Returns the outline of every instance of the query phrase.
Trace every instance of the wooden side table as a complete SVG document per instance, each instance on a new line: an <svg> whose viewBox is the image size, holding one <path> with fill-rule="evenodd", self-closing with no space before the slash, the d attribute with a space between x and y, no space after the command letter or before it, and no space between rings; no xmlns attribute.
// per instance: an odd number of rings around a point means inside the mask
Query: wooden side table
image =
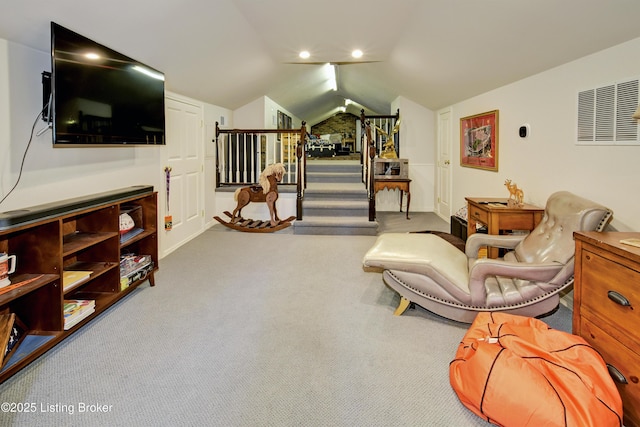
<svg viewBox="0 0 640 427"><path fill-rule="evenodd" d="M534 229L542 219L544 213L544 209L530 204L525 204L521 207L512 207L507 204L508 199L504 198L485 198L467 197L466 200L468 204L468 228L467 232L468 236L476 232L476 225L479 223L486 225L488 229L488 234L498 235L501 231L514 230L525 230L530 231ZM489 258L498 258L498 248L488 248L488 254Z"/></svg>
<svg viewBox="0 0 640 427"><path fill-rule="evenodd" d="M410 197L411 199L410 190L410 185L411 179L389 178L391 179L374 179L374 195L379 191L385 189L389 190L393 190L398 189L400 192L400 212L402 212L402 207L403 193L406 193L407 199L406 220L410 219L409 215Z"/></svg>

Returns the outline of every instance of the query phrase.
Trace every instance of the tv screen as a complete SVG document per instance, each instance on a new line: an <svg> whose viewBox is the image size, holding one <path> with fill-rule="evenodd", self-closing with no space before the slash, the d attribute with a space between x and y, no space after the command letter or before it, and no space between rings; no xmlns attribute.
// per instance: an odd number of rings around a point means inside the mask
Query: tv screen
<svg viewBox="0 0 640 427"><path fill-rule="evenodd" d="M52 22L51 27L52 62L50 119L52 123L54 146L161 145L165 143L164 75L156 70Z"/></svg>

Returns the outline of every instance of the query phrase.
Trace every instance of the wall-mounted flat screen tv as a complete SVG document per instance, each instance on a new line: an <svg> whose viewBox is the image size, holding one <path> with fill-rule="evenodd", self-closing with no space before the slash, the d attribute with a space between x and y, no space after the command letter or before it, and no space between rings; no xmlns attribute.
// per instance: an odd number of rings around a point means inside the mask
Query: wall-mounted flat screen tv
<svg viewBox="0 0 640 427"><path fill-rule="evenodd" d="M51 81L51 104L47 115L52 124L53 143L56 147L135 145L165 145L164 77L163 73L52 22L51 29L52 62Z"/></svg>

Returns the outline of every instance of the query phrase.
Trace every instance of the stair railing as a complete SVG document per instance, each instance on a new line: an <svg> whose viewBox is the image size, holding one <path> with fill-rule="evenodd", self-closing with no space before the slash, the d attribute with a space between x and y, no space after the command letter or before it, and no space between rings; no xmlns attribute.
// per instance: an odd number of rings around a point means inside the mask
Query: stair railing
<svg viewBox="0 0 640 427"><path fill-rule="evenodd" d="M286 172L281 182L284 185L296 185L296 207L298 220L302 217L302 201L306 184L306 162L307 138L306 123L302 122L301 129L221 129L216 121L216 137L214 141L216 145L216 188L227 186L240 186L257 184L259 176L266 166L276 163L283 163Z"/></svg>
<svg viewBox="0 0 640 427"><path fill-rule="evenodd" d="M296 150L297 164L297 184L296 207L296 220L302 220L303 214L303 208L304 190L306 189L307 177L307 146L308 135L306 129L306 123L303 120L300 131L300 137L297 142Z"/></svg>
<svg viewBox="0 0 640 427"><path fill-rule="evenodd" d="M369 221L375 221L375 199L374 178L375 172L374 168L375 162L375 157L382 151L382 147L386 144L389 138L393 138L396 153L400 158L400 131L393 134L392 130L399 119L399 108L395 115L378 115L366 116L363 109L361 112L361 124L362 128L361 137L363 172L363 181L367 190L369 205Z"/></svg>

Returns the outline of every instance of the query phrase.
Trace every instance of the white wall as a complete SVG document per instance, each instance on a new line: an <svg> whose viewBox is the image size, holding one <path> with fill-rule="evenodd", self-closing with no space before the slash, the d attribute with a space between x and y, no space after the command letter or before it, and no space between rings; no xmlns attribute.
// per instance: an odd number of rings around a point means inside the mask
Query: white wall
<svg viewBox="0 0 640 427"><path fill-rule="evenodd" d="M233 127L239 129L277 129L277 110L281 111L292 117L292 124L293 128L298 128L301 123L301 119L293 115L287 110L268 97L263 96L233 111ZM226 126L222 128L231 128L231 126Z"/></svg>
<svg viewBox="0 0 640 427"><path fill-rule="evenodd" d="M0 40L0 87L4 91L0 96L0 150L2 157L0 164L0 197L4 197L18 179L22 157L27 152L21 179L15 190L0 206L0 211L8 211L45 203L141 184L158 187L163 181L160 159L162 147L59 148L53 149L50 129L38 137L34 136L27 150L33 124L42 107L41 72L50 70L50 53L39 51L8 41ZM45 128L45 123L39 120L35 127L35 132Z"/></svg>
<svg viewBox="0 0 640 427"><path fill-rule="evenodd" d="M204 104L204 184L204 190L205 198L204 202L205 216L205 229L218 223L213 217L217 215L216 210L216 162L215 125L218 121L220 128L226 128L233 127L233 111L210 104ZM224 121L224 125L220 124Z"/></svg>
<svg viewBox="0 0 640 427"><path fill-rule="evenodd" d="M399 97L392 103L390 115L399 110L401 123L399 132L401 136L400 157L409 159L409 172L411 196L410 211L430 212L434 210L435 172L435 113L428 109L404 97ZM376 193L376 211L399 211L399 194L397 190L392 192L387 190ZM406 207L406 196L403 201L403 212Z"/></svg>
<svg viewBox="0 0 640 427"><path fill-rule="evenodd" d="M577 92L624 79L640 76L640 39L636 39L456 104L452 106L454 124L462 117L497 109L499 110L499 171L491 172L459 166L460 147L457 138L453 144L452 156L453 172L453 191L452 208L454 212L465 204L464 196L483 196L508 197L509 193L504 186L505 179L512 179L524 192L526 201L543 207L549 195L555 191L567 190L605 205L614 211L613 227L621 231L640 230L639 204L637 197L640 192L640 146L576 146L576 126ZM530 123L532 133L525 140L518 137L518 127L524 123ZM454 131L455 139L459 133Z"/></svg>
<svg viewBox="0 0 640 427"><path fill-rule="evenodd" d="M139 184L152 185L159 193L159 216L165 211L163 160L167 147L56 148L52 148L51 133L48 129L41 136L33 138L28 150L19 184L0 206L0 212L14 210L75 197L93 194ZM38 51L0 38L0 154L0 200L8 193L18 178L21 162L31 134L31 128L42 106L41 72L50 70L50 53ZM232 124L232 111L227 109L193 100L203 106L204 116L204 140L205 224L216 223L213 219L216 211L215 180L215 122L224 117L225 124ZM35 128L36 132L46 126L44 122L38 121ZM159 253L164 253L162 246Z"/></svg>
<svg viewBox="0 0 640 427"><path fill-rule="evenodd" d="M0 39L0 153L2 153L2 157L0 157L0 171L3 171L0 175L0 201L12 186L11 182L12 175L9 173L11 164L10 139L10 128L9 124L10 114L10 108L9 89L10 85L9 78L8 43L5 39ZM0 211L4 211L2 203L0 204Z"/></svg>
<svg viewBox="0 0 640 427"><path fill-rule="evenodd" d="M292 118L291 129L297 129L301 127L301 119L297 117L277 103L268 97L264 96L264 125L263 129L277 129L277 111L279 110L287 115Z"/></svg>
<svg viewBox="0 0 640 427"><path fill-rule="evenodd" d="M245 129L262 129L265 123L264 111L265 107L264 97L261 97L233 111L233 125L225 126L221 126L221 128L230 129L228 128ZM274 129L277 126L273 126Z"/></svg>

